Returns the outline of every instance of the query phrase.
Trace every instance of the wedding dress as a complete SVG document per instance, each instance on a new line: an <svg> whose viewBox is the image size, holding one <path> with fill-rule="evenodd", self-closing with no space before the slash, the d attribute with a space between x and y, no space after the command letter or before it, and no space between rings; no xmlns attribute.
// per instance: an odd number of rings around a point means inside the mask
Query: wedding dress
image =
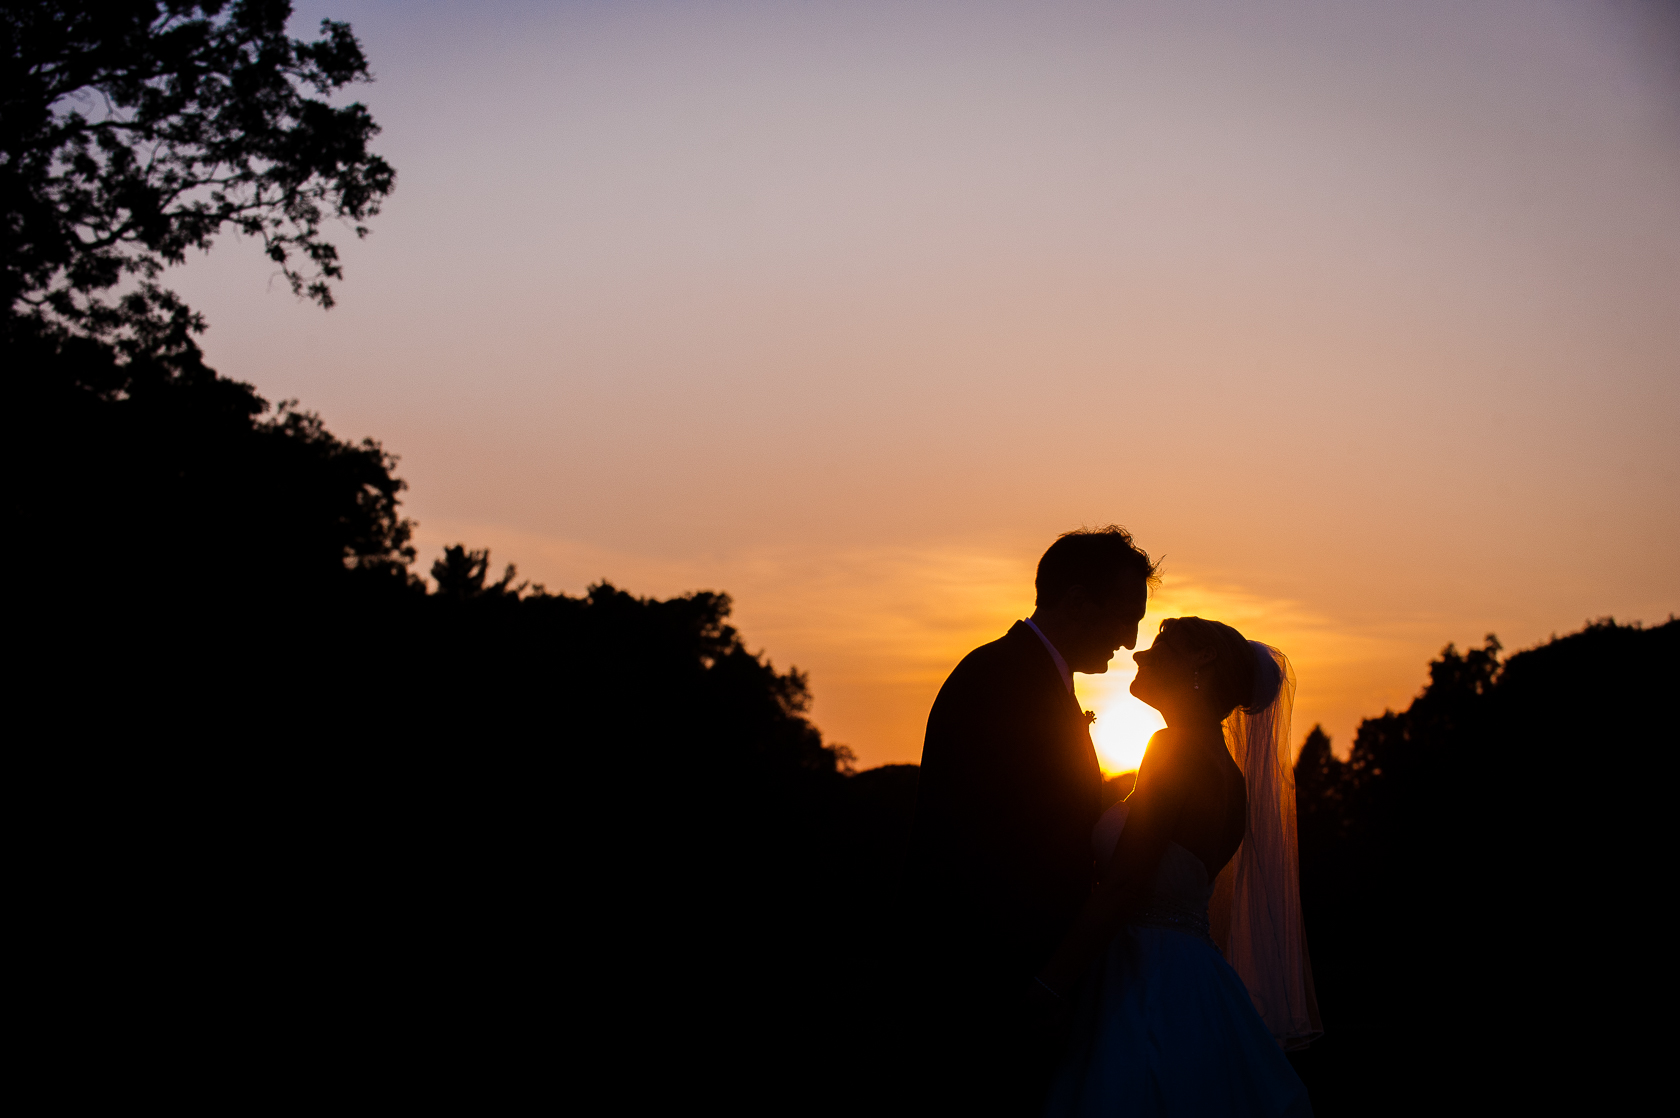
<svg viewBox="0 0 1680 1118"><path fill-rule="evenodd" d="M1228 747L1244 772L1251 808L1242 846L1215 883L1200 858L1178 843L1168 843L1146 898L1111 942L1076 998L1070 1043L1047 1098L1045 1118L1311 1117L1306 1089L1283 1053L1320 1033L1301 925L1295 863L1293 775L1289 765L1288 726L1294 679L1282 654L1256 642L1256 655L1275 659L1274 691L1253 709L1238 708L1224 726ZM1125 824L1128 805L1118 802L1098 821L1092 843L1099 865L1108 863ZM1223 945L1216 945L1208 915L1218 885Z"/></svg>
<svg viewBox="0 0 1680 1118"><path fill-rule="evenodd" d="M1310 1116L1305 1087L1254 1006L1246 987L1210 938L1208 907L1213 888L1201 859L1176 843L1169 843L1152 883L1149 899L1111 942L1100 965L1100 979L1082 989L1073 1024L1073 1044L1054 1081L1045 1112L1053 1118L1096 1116ZM1113 851L1127 807L1117 803L1098 825L1099 858Z"/></svg>

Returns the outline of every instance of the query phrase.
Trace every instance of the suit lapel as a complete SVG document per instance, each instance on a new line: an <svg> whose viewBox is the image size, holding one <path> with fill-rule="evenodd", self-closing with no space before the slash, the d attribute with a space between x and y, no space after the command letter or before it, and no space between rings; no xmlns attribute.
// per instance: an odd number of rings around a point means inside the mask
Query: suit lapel
<svg viewBox="0 0 1680 1118"><path fill-rule="evenodd" d="M1017 621L1007 635L1020 645L1020 654L1026 668L1041 685L1056 696L1055 707L1059 717L1067 720L1067 729L1083 759L1087 755L1094 761L1095 753L1084 712L1075 694L1064 685L1059 671L1037 634L1023 622Z"/></svg>

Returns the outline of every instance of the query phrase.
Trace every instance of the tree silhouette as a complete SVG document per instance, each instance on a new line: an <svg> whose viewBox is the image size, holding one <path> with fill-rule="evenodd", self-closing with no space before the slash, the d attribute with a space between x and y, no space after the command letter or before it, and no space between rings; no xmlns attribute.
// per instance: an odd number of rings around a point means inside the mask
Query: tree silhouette
<svg viewBox="0 0 1680 1118"><path fill-rule="evenodd" d="M457 544L446 548L443 556L433 563L430 573L437 585L436 591L439 596L460 600L465 600L483 597L517 597L530 586L528 582L513 586L513 579L518 575L514 564L507 565L502 578L493 584L485 585L489 567L489 549L468 551L464 545ZM537 586L536 591L541 594L543 587Z"/></svg>
<svg viewBox="0 0 1680 1118"><path fill-rule="evenodd" d="M288 3L123 2L0 6L0 37L8 62L0 141L0 345L35 446L19 503L23 530L54 554L77 592L67 602L33 602L27 620L45 645L103 679L94 708L120 719L149 704L182 704L208 725L234 695L256 696L261 675L275 664L320 662L297 648L327 631L332 607L345 593L417 594L410 522L400 514L396 459L374 441L344 442L292 401L273 408L250 387L208 369L192 336L204 322L158 283L163 271L228 228L259 238L298 292L327 306L341 269L321 230L328 219L349 219L360 236L395 180L391 167L367 148L378 129L361 104L336 107L321 98L370 76L348 24L326 22L314 43L287 38ZM265 623L279 611L294 625Z"/></svg>
<svg viewBox="0 0 1680 1118"><path fill-rule="evenodd" d="M183 262L187 249L205 249L226 226L258 239L298 293L330 307L330 281L343 275L336 248L321 235L325 219L348 219L359 237L396 180L393 169L366 146L379 129L361 103L336 107L319 98L371 76L349 24L322 21L322 38L310 43L285 36L291 4L122 0L112 3L6 4L0 14L8 74L4 116L0 120L0 301L12 314L145 349L182 347L204 323L157 281L166 266ZM112 302L108 295L126 278L136 285Z"/></svg>
<svg viewBox="0 0 1680 1118"><path fill-rule="evenodd" d="M1604 620L1501 661L1497 638L1462 653L1449 644L1429 666L1429 682L1408 708L1363 721L1347 763L1337 761L1320 727L1309 734L1296 766L1303 908L1326 1026L1326 1040L1300 1062L1318 1112L1413 1113L1467 1075L1519 1094L1536 1084L1554 1098L1570 1085L1541 1070L1558 1021L1620 1019L1633 1009L1615 1000L1640 982L1637 959L1619 948L1624 928L1605 917L1600 898L1642 896L1650 886L1648 856L1668 807L1662 782L1621 781L1606 795L1603 774L1626 772L1646 745L1669 736L1666 695L1680 666L1680 621L1649 628ZM1614 1110L1615 1076L1597 1075L1586 1087L1598 1107ZM1570 1037L1570 1058L1595 1069L1606 1065L1576 1053L1595 1039ZM1592 973L1553 981L1547 975L1578 965Z"/></svg>
<svg viewBox="0 0 1680 1118"><path fill-rule="evenodd" d="M1347 780L1345 764L1333 755L1330 739L1319 725L1315 725L1306 738L1296 764L1296 789L1299 823L1300 845L1315 850L1331 849L1346 833L1343 797Z"/></svg>
<svg viewBox="0 0 1680 1118"><path fill-rule="evenodd" d="M403 482L392 473L397 460L372 439L353 444L333 436L316 415L287 402L275 409L245 385L216 376L189 353L168 359L146 354L122 361L111 346L89 339L19 331L5 348L38 442L30 484L21 497L30 531L40 534L94 585L107 585L113 545L121 545L120 567L151 572L140 583L219 586L217 593L273 592L278 586L313 587L353 571L406 581L412 524L399 513Z"/></svg>

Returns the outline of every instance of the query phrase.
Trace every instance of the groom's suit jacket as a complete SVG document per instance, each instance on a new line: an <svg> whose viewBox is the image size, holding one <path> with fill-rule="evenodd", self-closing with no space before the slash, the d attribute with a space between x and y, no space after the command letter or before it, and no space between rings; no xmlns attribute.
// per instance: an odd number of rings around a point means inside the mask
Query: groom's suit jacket
<svg viewBox="0 0 1680 1118"><path fill-rule="evenodd" d="M1074 922L1091 888L1095 869L1090 836L1100 812L1101 773L1085 717L1036 632L1018 621L1005 636L970 653L945 681L930 714L921 765L915 823L917 887L926 920L924 949L967 971L959 980L1003 998L1022 992Z"/></svg>

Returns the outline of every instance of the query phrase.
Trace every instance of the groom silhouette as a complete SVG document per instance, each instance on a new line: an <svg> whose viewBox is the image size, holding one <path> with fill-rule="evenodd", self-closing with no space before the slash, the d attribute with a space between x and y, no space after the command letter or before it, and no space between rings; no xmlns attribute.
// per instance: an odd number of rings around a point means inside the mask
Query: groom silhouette
<svg viewBox="0 0 1680 1118"><path fill-rule="evenodd" d="M921 921L916 958L923 1004L914 1059L928 1104L952 1113L1037 1113L1054 1054L1046 1036L1029 1028L1025 996L1036 974L1072 926L1095 879L1090 834L1100 812L1101 776L1086 716L1073 695L1072 673L1103 674L1117 648L1133 648L1158 567L1122 527L1112 526L1064 533L1050 546L1037 567L1035 612L1001 637L966 655L944 683L929 716L921 766L914 827L914 862Z"/></svg>

